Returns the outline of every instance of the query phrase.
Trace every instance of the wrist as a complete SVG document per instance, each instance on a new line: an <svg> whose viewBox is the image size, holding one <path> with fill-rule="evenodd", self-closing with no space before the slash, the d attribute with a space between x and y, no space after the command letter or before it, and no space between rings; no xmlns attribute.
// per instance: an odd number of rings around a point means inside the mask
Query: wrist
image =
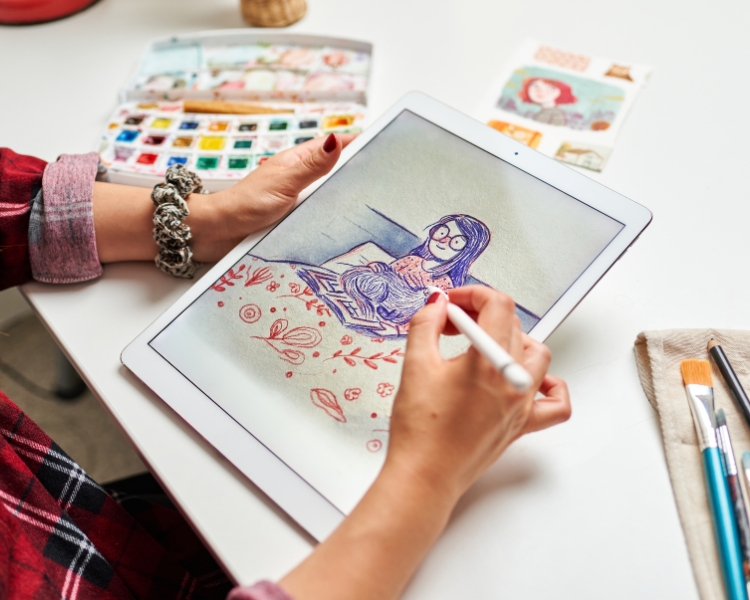
<svg viewBox="0 0 750 600"><path fill-rule="evenodd" d="M228 208L229 202L224 191L211 194L193 194L188 198L189 215L184 221L191 229L192 236L190 244L195 260L202 262L215 262L223 256L245 237L234 231L233 222L228 216L229 212Z"/></svg>

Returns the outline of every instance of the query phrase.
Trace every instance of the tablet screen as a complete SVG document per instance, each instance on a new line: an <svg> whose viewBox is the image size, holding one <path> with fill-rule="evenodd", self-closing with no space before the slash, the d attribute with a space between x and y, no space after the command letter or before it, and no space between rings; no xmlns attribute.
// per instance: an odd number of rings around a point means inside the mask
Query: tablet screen
<svg viewBox="0 0 750 600"><path fill-rule="evenodd" d="M524 329L529 332L624 227L621 223L407 110L397 117L150 342L151 347L342 512L349 513L381 468L387 444L391 405L399 381L410 317L425 303L427 285L447 289L470 284L487 285L512 295ZM447 355L463 351L467 343L461 338L444 339L442 350Z"/></svg>

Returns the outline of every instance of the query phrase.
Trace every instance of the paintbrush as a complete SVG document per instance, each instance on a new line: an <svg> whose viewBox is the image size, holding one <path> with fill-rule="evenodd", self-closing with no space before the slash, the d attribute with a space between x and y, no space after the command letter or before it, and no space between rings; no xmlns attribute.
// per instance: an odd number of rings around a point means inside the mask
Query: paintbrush
<svg viewBox="0 0 750 600"><path fill-rule="evenodd" d="M724 457L725 474L731 495L732 504L738 529L738 534L743 560L743 570L746 582L750 576L750 524L746 508L730 434L723 409L719 409L716 413L718 443Z"/></svg>
<svg viewBox="0 0 750 600"><path fill-rule="evenodd" d="M686 392L696 431L703 460L709 503L713 519L715 532L726 591L730 600L747 600L747 590L742 565L741 551L729 488L723 470L721 451L718 445L710 364L707 360L687 360L681 362L681 370Z"/></svg>
<svg viewBox="0 0 750 600"><path fill-rule="evenodd" d="M290 108L278 108L262 105L257 105L244 102L231 102L212 100L189 100L187 99L183 101L183 113L243 114L290 114L295 112Z"/></svg>
<svg viewBox="0 0 750 600"><path fill-rule="evenodd" d="M713 359L730 391L738 407L741 411L748 425L750 426L750 401L745 391L721 346L712 338L708 343L707 347L710 355Z"/></svg>

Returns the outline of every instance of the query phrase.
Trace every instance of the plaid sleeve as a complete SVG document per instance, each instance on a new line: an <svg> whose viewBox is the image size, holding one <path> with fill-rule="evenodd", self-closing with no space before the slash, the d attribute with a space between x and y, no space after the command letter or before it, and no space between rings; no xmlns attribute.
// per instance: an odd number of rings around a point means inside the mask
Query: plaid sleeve
<svg viewBox="0 0 750 600"><path fill-rule="evenodd" d="M225 600L230 584L176 510L165 506L151 506L143 500L123 498L116 500L98 485L33 422L0 392L0 597L4 600L50 599L83 600Z"/></svg>
<svg viewBox="0 0 750 600"><path fill-rule="evenodd" d="M31 203L33 198L38 195L42 184L42 177L46 163L40 159L17 154L8 148L0 148L0 290L28 282L32 277L29 255L28 236Z"/></svg>
<svg viewBox="0 0 750 600"><path fill-rule="evenodd" d="M274 583L269 581L262 581L248 587L239 587L232 590L226 600L294 600L291 596L286 593L281 587Z"/></svg>
<svg viewBox="0 0 750 600"><path fill-rule="evenodd" d="M101 276L102 270L96 247L93 214L93 185L97 174L98 154L94 152L81 155L61 155L57 161L48 165L43 174L42 193L33 201L28 234L30 259L33 278L42 282L60 284L82 282Z"/></svg>

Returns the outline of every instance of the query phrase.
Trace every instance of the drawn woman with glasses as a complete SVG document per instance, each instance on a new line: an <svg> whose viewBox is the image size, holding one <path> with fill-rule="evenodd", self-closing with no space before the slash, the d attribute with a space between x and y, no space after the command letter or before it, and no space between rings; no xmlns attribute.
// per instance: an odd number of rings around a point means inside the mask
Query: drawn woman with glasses
<svg viewBox="0 0 750 600"><path fill-rule="evenodd" d="M397 326L405 326L416 311L424 305L426 286L434 286L446 290L464 285L471 266L486 248L490 240L490 231L484 223L468 215L448 215L430 226L428 238L406 255L389 264L378 262L352 268L342 274L342 284L346 292L356 303L364 318L383 320Z"/></svg>

